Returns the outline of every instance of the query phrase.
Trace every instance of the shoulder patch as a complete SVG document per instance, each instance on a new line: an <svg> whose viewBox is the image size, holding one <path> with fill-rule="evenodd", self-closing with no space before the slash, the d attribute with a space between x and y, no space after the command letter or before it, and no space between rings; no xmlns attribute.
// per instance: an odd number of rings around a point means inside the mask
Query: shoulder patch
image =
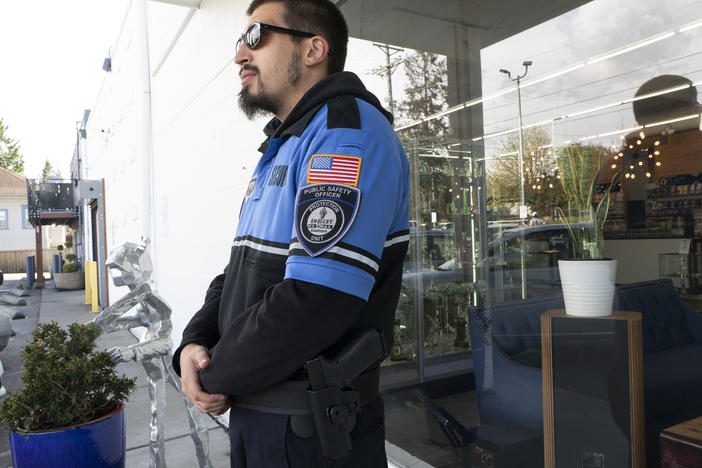
<svg viewBox="0 0 702 468"><path fill-rule="evenodd" d="M247 189L244 198L244 202L248 201L252 194L255 188L257 180L257 174L254 174L247 187Z"/></svg>
<svg viewBox="0 0 702 468"><path fill-rule="evenodd" d="M337 184L315 184L302 187L297 194L295 206L295 228L298 240L309 255L313 257L319 255L333 247L346 233L352 225L360 205L361 192L358 188Z"/></svg>
<svg viewBox="0 0 702 468"><path fill-rule="evenodd" d="M362 161L361 157L327 154L314 154L310 160L307 176L307 184L322 183L339 183L353 186L357 186L360 173L360 169Z"/></svg>
<svg viewBox="0 0 702 468"><path fill-rule="evenodd" d="M341 95L327 101L327 129L342 128L357 129L361 128L360 114L356 100L353 96L347 95Z"/></svg>

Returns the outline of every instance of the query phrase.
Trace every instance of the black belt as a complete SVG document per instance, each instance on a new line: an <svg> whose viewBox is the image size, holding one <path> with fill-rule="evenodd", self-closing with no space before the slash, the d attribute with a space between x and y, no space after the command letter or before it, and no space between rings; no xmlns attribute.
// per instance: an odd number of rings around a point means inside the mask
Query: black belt
<svg viewBox="0 0 702 468"><path fill-rule="evenodd" d="M311 415L312 412L307 391L310 383L306 380L290 380L252 394L234 397L233 402L234 406L246 408L268 413L295 415ZM352 387L359 392L361 406L365 406L375 400L379 393L379 367L360 375L352 381Z"/></svg>

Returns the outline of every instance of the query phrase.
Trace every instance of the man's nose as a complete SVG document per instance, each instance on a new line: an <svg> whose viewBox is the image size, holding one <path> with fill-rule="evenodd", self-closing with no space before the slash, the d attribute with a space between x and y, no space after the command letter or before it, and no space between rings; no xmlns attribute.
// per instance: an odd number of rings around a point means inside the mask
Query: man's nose
<svg viewBox="0 0 702 468"><path fill-rule="evenodd" d="M238 51L236 53L234 59L234 63L241 66L242 65L250 62L250 51L246 44L242 44Z"/></svg>

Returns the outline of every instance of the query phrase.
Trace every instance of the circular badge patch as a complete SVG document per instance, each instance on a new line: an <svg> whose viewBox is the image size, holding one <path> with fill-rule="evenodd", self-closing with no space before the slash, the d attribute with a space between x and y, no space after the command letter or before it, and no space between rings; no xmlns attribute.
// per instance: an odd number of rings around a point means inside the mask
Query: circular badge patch
<svg viewBox="0 0 702 468"><path fill-rule="evenodd" d="M300 225L302 237L308 242L312 244L320 244L328 242L337 235L344 225L344 213L339 203L331 200L319 200L309 205L303 213Z"/></svg>
<svg viewBox="0 0 702 468"><path fill-rule="evenodd" d="M313 184L300 188L296 197L295 208L295 228L297 239L308 254L313 257L321 254L330 249L345 236L354 221L359 208L361 193L358 188L340 184Z"/></svg>

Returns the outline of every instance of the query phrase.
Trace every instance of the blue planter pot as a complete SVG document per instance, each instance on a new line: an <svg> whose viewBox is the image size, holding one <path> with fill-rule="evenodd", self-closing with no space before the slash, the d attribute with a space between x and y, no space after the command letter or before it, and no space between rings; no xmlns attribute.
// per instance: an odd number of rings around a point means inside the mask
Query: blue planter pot
<svg viewBox="0 0 702 468"><path fill-rule="evenodd" d="M12 452L13 466L17 468L125 468L126 438L124 412L122 407L97 420L80 425L53 431L19 434L10 431L10 443Z"/></svg>

